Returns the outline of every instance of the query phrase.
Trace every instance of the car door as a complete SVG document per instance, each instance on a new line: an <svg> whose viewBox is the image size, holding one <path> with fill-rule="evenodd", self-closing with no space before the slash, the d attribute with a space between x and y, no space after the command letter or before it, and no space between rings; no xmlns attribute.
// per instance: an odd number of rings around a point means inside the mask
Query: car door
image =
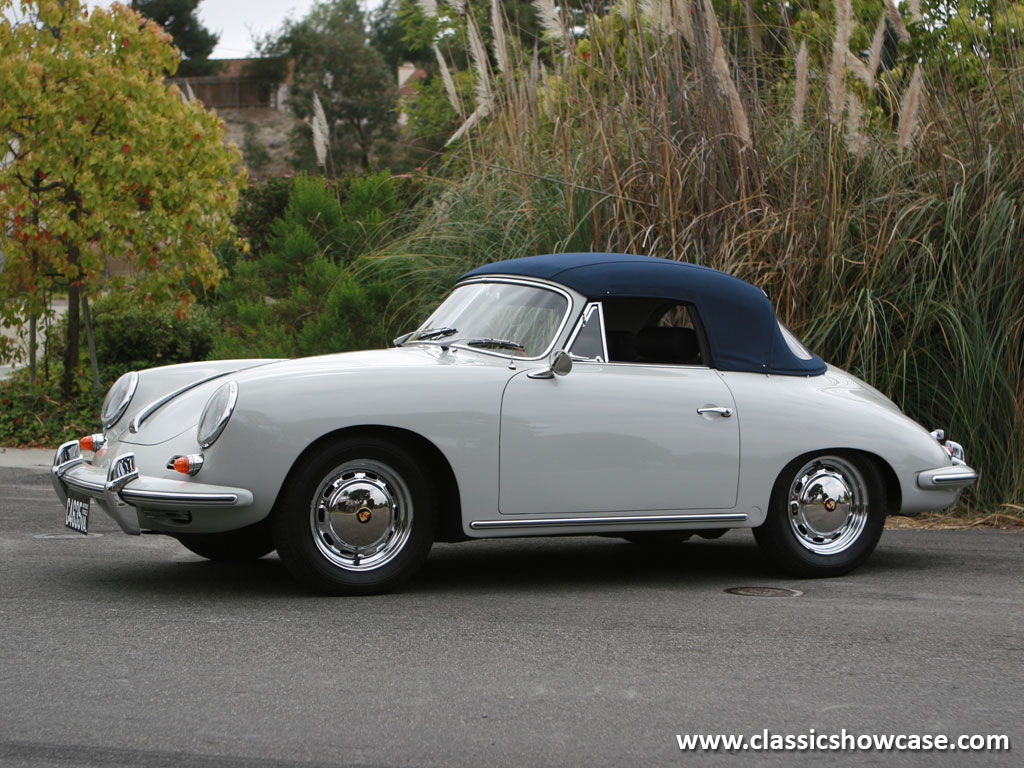
<svg viewBox="0 0 1024 768"><path fill-rule="evenodd" d="M641 357L627 362L608 362L607 336L602 329L603 347L593 347L593 335L582 322L575 336L581 339L590 333L591 355L577 355L570 374L548 379L530 378L524 370L510 379L502 400L500 442L499 511L507 515L556 514L733 508L736 502L739 465L739 414L729 390L717 372L706 365L664 364ZM604 325L599 308L588 308L589 321ZM574 342L569 348L576 353L581 345Z"/></svg>

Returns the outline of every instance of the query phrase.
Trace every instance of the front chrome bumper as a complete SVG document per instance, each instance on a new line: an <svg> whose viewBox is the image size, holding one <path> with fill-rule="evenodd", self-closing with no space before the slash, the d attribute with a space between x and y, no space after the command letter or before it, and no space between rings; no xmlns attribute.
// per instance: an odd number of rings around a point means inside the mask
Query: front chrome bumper
<svg viewBox="0 0 1024 768"><path fill-rule="evenodd" d="M958 443L947 439L943 429L935 429L929 433L943 448L949 454L951 465L920 472L917 477L917 484L919 488L926 490L949 489L961 489L975 482L978 478L978 472L967 465L964 448Z"/></svg>
<svg viewBox="0 0 1024 768"><path fill-rule="evenodd" d="M956 465L933 469L921 472L916 479L918 487L926 490L941 489L961 489L975 482L978 478L978 473L973 469L965 464Z"/></svg>
<svg viewBox="0 0 1024 768"><path fill-rule="evenodd" d="M96 501L115 521L125 533L139 535L143 529L168 531L189 529L194 511L235 509L249 507L253 502L252 492L245 489L186 482L140 475L135 465L135 453L124 453L114 459L106 471L85 462L78 441L69 441L58 448L54 457L52 472L53 485L63 506L66 502L69 489ZM226 529L238 527L225 521Z"/></svg>

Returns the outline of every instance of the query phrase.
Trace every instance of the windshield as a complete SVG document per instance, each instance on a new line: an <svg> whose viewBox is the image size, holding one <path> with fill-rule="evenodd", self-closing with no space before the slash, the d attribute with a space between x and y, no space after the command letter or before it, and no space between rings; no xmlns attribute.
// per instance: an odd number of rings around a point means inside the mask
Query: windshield
<svg viewBox="0 0 1024 768"><path fill-rule="evenodd" d="M431 340L446 344L463 344L479 349L526 357L540 357L550 347L568 309L568 300L556 291L516 284L489 282L459 286L407 341Z"/></svg>

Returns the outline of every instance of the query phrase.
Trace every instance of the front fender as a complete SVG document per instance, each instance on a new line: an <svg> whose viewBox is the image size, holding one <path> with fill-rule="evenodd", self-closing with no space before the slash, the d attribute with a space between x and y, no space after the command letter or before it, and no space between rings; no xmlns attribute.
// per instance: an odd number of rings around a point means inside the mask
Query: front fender
<svg viewBox="0 0 1024 768"><path fill-rule="evenodd" d="M109 442L130 438L129 426L138 413L156 401L192 383L215 376L248 369L278 361L271 359L235 359L186 363L147 369L138 372L139 380L135 393L126 411L117 422L104 434Z"/></svg>

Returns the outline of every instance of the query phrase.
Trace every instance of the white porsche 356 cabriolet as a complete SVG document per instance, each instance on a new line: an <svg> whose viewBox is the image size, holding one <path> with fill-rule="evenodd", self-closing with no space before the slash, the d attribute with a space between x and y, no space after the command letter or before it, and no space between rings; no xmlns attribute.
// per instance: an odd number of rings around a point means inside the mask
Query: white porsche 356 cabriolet
<svg viewBox="0 0 1024 768"><path fill-rule="evenodd" d="M783 569L805 577L840 575L860 565L877 545L886 515L945 508L976 478L959 445L917 425L874 388L810 353L777 319L763 290L710 268L648 257L588 253L538 256L491 264L467 273L421 328L396 340L396 348L285 361L241 360L195 363L127 373L111 388L102 410L103 433L64 444L56 452L52 475L70 527L85 533L92 505L99 505L127 533L155 532L172 535L191 551L212 559L254 559L275 550L297 580L310 589L335 595L385 592L413 574L435 542L506 536L613 534L639 543L718 535L732 527L753 527L757 541Z"/></svg>

